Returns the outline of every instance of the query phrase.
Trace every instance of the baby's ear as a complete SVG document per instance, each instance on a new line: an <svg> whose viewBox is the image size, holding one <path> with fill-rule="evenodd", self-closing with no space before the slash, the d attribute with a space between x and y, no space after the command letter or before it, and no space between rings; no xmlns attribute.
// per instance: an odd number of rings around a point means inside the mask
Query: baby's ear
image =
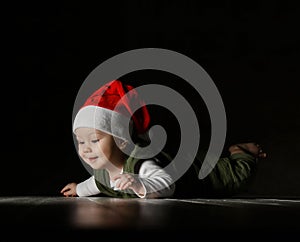
<svg viewBox="0 0 300 242"><path fill-rule="evenodd" d="M119 146L120 150L124 150L127 146L128 145L128 141L120 140L119 145L118 143L118 148Z"/></svg>

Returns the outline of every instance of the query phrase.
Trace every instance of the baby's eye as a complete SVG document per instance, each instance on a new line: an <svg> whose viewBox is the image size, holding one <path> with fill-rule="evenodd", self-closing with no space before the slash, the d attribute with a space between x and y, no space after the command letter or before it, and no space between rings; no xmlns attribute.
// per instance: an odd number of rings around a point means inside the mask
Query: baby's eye
<svg viewBox="0 0 300 242"><path fill-rule="evenodd" d="M78 144L82 144L81 145L85 143L82 141L78 141Z"/></svg>
<svg viewBox="0 0 300 242"><path fill-rule="evenodd" d="M99 142L99 139L95 139L97 140L92 140L92 143L96 143Z"/></svg>

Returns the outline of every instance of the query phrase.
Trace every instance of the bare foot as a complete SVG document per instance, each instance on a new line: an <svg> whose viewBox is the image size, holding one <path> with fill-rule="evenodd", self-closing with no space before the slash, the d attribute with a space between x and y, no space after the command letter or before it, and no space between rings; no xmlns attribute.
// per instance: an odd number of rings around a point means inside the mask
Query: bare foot
<svg viewBox="0 0 300 242"><path fill-rule="evenodd" d="M256 158L265 158L266 156L266 154L259 145L253 142L249 142L251 143L241 143L233 145L229 147L229 151L231 154L242 153L247 153L255 157Z"/></svg>

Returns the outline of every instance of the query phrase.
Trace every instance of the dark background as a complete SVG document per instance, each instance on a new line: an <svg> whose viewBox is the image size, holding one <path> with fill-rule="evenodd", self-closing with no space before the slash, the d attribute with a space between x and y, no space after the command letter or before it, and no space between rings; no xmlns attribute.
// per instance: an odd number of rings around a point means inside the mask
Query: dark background
<svg viewBox="0 0 300 242"><path fill-rule="evenodd" d="M72 114L75 98L82 84L91 71L108 58L132 49L152 47L169 49L184 54L199 63L213 79L221 94L226 110L228 126L225 150L229 144L249 140L254 140L260 143L269 156L260 162L257 175L252 185L244 195L252 197L300 197L300 171L299 152L300 122L298 86L299 76L299 35L300 9L291 1L236 1L194 1L136 1L120 2L108 1L94 5L82 2L78 3L70 2L46 3L42 1L34 3L23 2L11 4L3 8L5 20L2 35L4 51L8 55L3 55L4 63L2 84L3 126L2 147L3 155L1 168L0 195L58 195L61 188L70 181L80 182L89 176L77 155L72 136ZM156 79L172 82L172 75L167 75ZM156 78L156 74L144 76L145 82ZM181 89L181 84L176 84L176 88ZM175 131L169 135L177 135ZM139 75L140 81L144 75Z"/></svg>

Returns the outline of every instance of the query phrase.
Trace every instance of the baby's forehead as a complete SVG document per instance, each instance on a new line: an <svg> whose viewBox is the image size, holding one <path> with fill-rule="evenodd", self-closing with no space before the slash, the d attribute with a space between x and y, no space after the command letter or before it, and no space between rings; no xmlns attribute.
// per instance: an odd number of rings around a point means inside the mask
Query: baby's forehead
<svg viewBox="0 0 300 242"><path fill-rule="evenodd" d="M107 135L106 133L102 131L97 129L91 128L81 127L83 128L77 128L75 132L75 135L78 137L84 137L82 136L86 137L88 136L103 135L101 136Z"/></svg>

